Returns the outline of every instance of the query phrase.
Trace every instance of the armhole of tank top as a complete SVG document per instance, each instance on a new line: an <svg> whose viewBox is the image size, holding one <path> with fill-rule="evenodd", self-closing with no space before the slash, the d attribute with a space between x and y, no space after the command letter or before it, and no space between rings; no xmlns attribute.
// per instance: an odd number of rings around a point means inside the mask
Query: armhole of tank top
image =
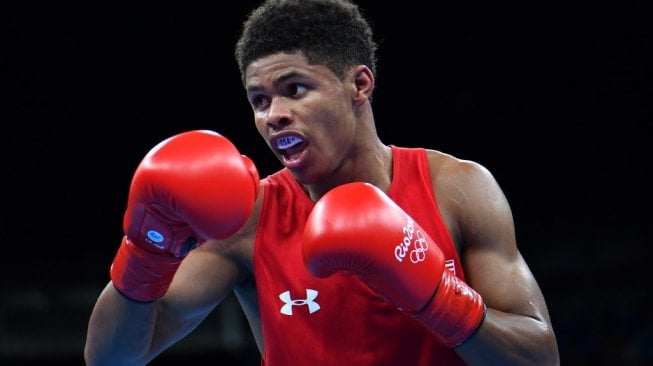
<svg viewBox="0 0 653 366"><path fill-rule="evenodd" d="M438 202L436 194L436 187L434 187L433 178L429 161L428 151L425 149L421 149L422 151L420 159L423 164L424 170L422 170L423 179L427 183L429 192L439 214L440 214L440 209L438 205Z"/></svg>
<svg viewBox="0 0 653 366"><path fill-rule="evenodd" d="M428 151L423 148L423 154L421 154L421 158L423 161L423 165L426 170L422 170L422 174L426 176L423 178L428 184L433 203L435 207L441 227L447 234L450 240L450 244L456 255L455 261L459 267L459 277L465 281L466 281L466 277L462 267L461 254L458 247L457 247L450 229L442 214L436 194L437 187L434 187L429 160Z"/></svg>

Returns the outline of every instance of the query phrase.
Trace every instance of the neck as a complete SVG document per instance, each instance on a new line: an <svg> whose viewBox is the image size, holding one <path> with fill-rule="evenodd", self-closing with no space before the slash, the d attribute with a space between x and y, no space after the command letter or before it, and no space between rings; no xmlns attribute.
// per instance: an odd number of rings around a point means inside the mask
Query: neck
<svg viewBox="0 0 653 366"><path fill-rule="evenodd" d="M351 153L357 158L348 160L333 174L318 183L309 185L304 185L304 189L312 200L316 201L326 193L333 188L340 185L353 182L366 182L376 186L385 192L389 189L392 179L392 152L390 147L384 144L380 140L376 140L376 142L370 146L357 149Z"/></svg>

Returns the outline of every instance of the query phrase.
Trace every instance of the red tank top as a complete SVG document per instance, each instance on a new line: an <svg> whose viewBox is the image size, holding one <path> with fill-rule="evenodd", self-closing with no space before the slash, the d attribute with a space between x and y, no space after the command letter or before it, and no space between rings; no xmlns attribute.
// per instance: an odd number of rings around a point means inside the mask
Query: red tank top
<svg viewBox="0 0 653 366"><path fill-rule="evenodd" d="M464 365L454 351L439 344L431 334L409 316L397 310L395 306L380 298L352 275L336 274L324 279L313 278L305 269L301 255L301 239L305 222L314 204L286 168L263 179L265 194L254 251L254 267L264 343L264 351L261 364L268 366L323 366L360 365L389 366ZM447 267L464 280L462 268L454 245L437 207L432 189L425 149L392 147L393 157L393 176L388 195L427 231L434 240L439 243L447 261Z"/></svg>

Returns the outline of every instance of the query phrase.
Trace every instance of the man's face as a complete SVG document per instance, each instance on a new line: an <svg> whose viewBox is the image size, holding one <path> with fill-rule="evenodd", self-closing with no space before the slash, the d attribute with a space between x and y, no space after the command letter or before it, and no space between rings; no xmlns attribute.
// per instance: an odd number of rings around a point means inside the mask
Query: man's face
<svg viewBox="0 0 653 366"><path fill-rule="evenodd" d="M355 137L356 121L351 99L356 87L349 77L341 81L330 69L322 65L310 65L305 57L299 53L290 54L276 53L257 60L249 65L246 70L245 84L249 102L253 109L256 126L259 132L278 159L303 183L311 184L323 179L336 171L349 151Z"/></svg>

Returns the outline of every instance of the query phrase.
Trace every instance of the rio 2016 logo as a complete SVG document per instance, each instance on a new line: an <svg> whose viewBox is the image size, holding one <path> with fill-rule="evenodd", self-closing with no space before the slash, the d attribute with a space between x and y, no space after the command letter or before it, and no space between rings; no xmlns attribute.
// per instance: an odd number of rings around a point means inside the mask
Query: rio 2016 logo
<svg viewBox="0 0 653 366"><path fill-rule="evenodd" d="M402 240L395 248L395 258L401 263L409 250L411 245L414 244L414 248L410 253L410 259L412 263L416 263L421 262L425 259L426 255L425 253L428 248L428 242L427 242L424 234L419 230L415 230L414 222L409 218L402 230L404 236ZM414 243L412 239L416 236Z"/></svg>

